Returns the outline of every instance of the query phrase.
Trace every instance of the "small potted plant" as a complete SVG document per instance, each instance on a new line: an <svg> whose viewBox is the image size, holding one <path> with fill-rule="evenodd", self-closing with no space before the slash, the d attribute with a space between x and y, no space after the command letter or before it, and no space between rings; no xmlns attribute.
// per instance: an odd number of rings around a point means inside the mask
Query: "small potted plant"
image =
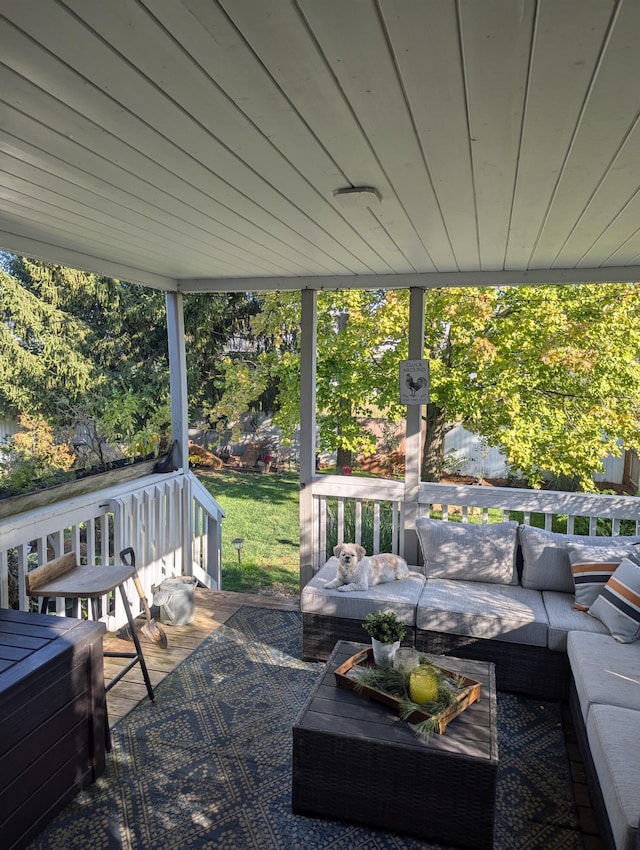
<svg viewBox="0 0 640 850"><path fill-rule="evenodd" d="M375 665L392 664L400 644L406 633L406 625L398 620L395 613L389 612L377 611L366 616L362 624L363 628L371 639Z"/></svg>

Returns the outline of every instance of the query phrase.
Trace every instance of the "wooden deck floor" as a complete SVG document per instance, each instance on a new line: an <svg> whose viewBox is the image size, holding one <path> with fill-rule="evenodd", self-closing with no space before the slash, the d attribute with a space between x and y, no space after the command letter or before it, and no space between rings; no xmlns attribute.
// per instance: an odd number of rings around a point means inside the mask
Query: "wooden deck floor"
<svg viewBox="0 0 640 850"><path fill-rule="evenodd" d="M290 610L299 610L299 599L208 590L197 588L196 594L195 619L190 625L176 627L163 627L168 637L168 649L159 649L145 638L140 639L153 687L157 685L209 635L217 629L242 605ZM585 850L604 850L591 806L583 767L567 709L564 719L565 734L574 786L574 791ZM130 711L140 701L148 697L139 666L137 666L108 692L107 702L110 724L114 723ZM109 633L104 640L104 650L119 651L131 651L132 644ZM128 662L117 659L105 659L105 679L111 678Z"/></svg>
<svg viewBox="0 0 640 850"><path fill-rule="evenodd" d="M242 605L253 605L258 607L291 610L299 610L299 599L295 597L290 598L209 590L198 588L196 592L195 619L191 624L183 626L162 626L168 637L167 649L161 649L141 635L141 645L151 680L154 687L221 625ZM114 723L126 714L140 701L148 697L140 668L137 664L133 669L108 692L107 705L110 724ZM131 652L133 645L131 641L122 640L113 634L108 634L104 640L104 651ZM126 660L105 658L104 665L105 681L112 678L127 664ZM135 621L141 625L145 623L142 619Z"/></svg>

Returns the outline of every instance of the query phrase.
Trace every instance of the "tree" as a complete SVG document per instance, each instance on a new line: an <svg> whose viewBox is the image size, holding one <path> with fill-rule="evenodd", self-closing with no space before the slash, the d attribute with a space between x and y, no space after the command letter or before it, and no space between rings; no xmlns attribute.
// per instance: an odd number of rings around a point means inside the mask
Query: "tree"
<svg viewBox="0 0 640 850"><path fill-rule="evenodd" d="M503 447L511 465L525 473L532 483L540 483L543 472L574 480L584 488L593 487L592 475L603 470L602 459L608 454L620 454L620 443L631 448L640 444L640 287L636 284L594 284L511 288L495 291L490 310L487 305L484 333L475 337L470 347L471 363L460 362L452 373L466 370L464 419L467 427L485 436L490 444ZM456 415L463 414L460 394L452 393Z"/></svg>
<svg viewBox="0 0 640 850"><path fill-rule="evenodd" d="M104 467L118 442L127 444L130 455L158 448L158 435L167 437L170 420L169 378L165 297L161 292L106 277L5 254L0 259L0 407L4 412L42 415L57 428L57 434L74 442L82 461ZM222 394L223 358L233 339L259 309L259 302L248 294L187 295L184 308L190 409L194 420L211 411L214 420L220 416L216 406Z"/></svg>
<svg viewBox="0 0 640 850"><path fill-rule="evenodd" d="M545 472L592 488L592 475L602 470L602 457L620 451L620 441L627 447L639 446L640 376L640 290L636 283L526 287L428 290L425 299L425 355L431 363L431 400L426 409L422 477L436 481L442 475L446 429L458 423L483 436L488 444L503 448L511 465L538 486ZM404 412L398 401L398 362L407 357L408 293L351 291L318 295L317 407L323 447L367 452L372 450L372 438L360 421L375 414L397 420ZM256 338L273 340L255 355L252 365L228 362L228 374L236 375L222 401L231 410L234 396L245 404L263 390L268 379L279 386L277 421L287 433L298 420L299 370L296 330L299 326L299 296L278 293L262 296L263 310L250 322ZM350 316L338 334L338 315Z"/></svg>
<svg viewBox="0 0 640 850"><path fill-rule="evenodd" d="M164 294L124 282L14 256L3 263L9 272L0 271L0 405L5 411L43 416L60 431L63 427L95 436L94 445L128 443L133 455L149 427L163 431L170 421L166 321ZM93 464L104 461L99 452L94 451Z"/></svg>
<svg viewBox="0 0 640 850"><path fill-rule="evenodd" d="M250 321L260 310L260 301L248 293L222 293L218 294L192 294L184 297L184 312L189 398L190 411L194 419L204 415L214 423L222 419L222 428L226 422L226 414L220 404L228 375L227 361L236 359L234 355L238 340L247 340L250 334ZM262 391L261 387L256 394L258 398Z"/></svg>
<svg viewBox="0 0 640 850"><path fill-rule="evenodd" d="M318 342L316 383L317 413L322 448L338 452L340 457L349 458L351 453L374 453L376 440L361 420L380 414L397 419L403 414L398 397L397 379L399 355L407 350L406 331L408 296L407 292L354 290L320 293L318 300ZM299 421L300 389L299 357L300 297L299 293L261 293L260 310L249 322L249 335L235 357L227 357L225 365L224 390L218 409L231 419L236 419L260 398L276 397L270 412L285 435L291 435Z"/></svg>

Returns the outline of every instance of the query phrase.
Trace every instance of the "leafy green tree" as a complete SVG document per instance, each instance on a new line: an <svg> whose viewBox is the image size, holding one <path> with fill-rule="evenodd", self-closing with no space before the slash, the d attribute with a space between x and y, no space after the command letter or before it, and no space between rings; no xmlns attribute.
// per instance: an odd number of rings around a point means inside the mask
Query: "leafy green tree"
<svg viewBox="0 0 640 850"><path fill-rule="evenodd" d="M170 420L166 323L166 314L163 294L124 282L20 257L5 259L5 271L0 270L0 406L6 412L40 414L59 429L78 430L86 435L84 445L91 445L89 456L92 465L104 465L106 459L98 448L106 444L129 443L129 454L135 454L143 433L152 425L160 431L166 430Z"/></svg>
<svg viewBox="0 0 640 850"><path fill-rule="evenodd" d="M538 486L545 472L589 489L593 474L602 470L602 457L640 444L639 412L640 408L640 290L636 283L428 290L425 299L425 355L431 363L431 393L426 415L422 478L439 481L444 466L444 439L448 428L458 423L483 436L487 444L503 448L511 465ZM404 412L398 400L398 363L407 357L408 294L402 291L320 293L318 300L317 406L323 447L348 451L372 451L372 437L357 420L379 414L396 421ZM299 295L273 292L262 298L263 310L250 322L255 336L271 342L253 355L251 364L228 360L226 389L221 402L229 417L257 398L270 381L279 388L277 421L288 434L298 420L299 390L298 330L300 319Z"/></svg>
<svg viewBox="0 0 640 850"><path fill-rule="evenodd" d="M481 327L467 323L465 332L447 332L448 369L437 372L434 399L446 409L448 418L461 418L467 428L483 435L491 445L503 447L510 463L534 484L540 483L543 470L557 477L571 479L584 488L593 488L592 475L602 470L602 458L608 454L620 454L620 446L637 447L640 443L640 287L636 284L595 284L510 288L466 293L479 307Z"/></svg>
<svg viewBox="0 0 640 850"><path fill-rule="evenodd" d="M0 482L3 489L15 494L30 488L35 480L45 483L55 480L56 476L69 470L74 462L74 457L67 447L56 442L51 428L42 417L33 417L23 413L20 417L21 430L8 440L0 445Z"/></svg>
<svg viewBox="0 0 640 850"><path fill-rule="evenodd" d="M76 399L89 390L98 378L92 362L81 355L81 348L89 344L89 330L84 324L49 302L41 300L33 291L23 286L17 278L0 269L0 406L7 412L43 413L49 416L54 416L56 399L62 387L70 398Z"/></svg>
<svg viewBox="0 0 640 850"><path fill-rule="evenodd" d="M114 446L126 443L129 456L166 448L170 418L169 379L165 298L163 293L118 280L5 254L0 259L0 409L13 414L24 412L43 415L56 426L58 435L74 442L82 464L105 467L114 456ZM249 294L187 295L184 308L190 408L194 421L209 413L214 421L224 417L218 406L225 374L224 353L233 350L233 340L249 328L249 319L260 310L260 302Z"/></svg>
<svg viewBox="0 0 640 850"><path fill-rule="evenodd" d="M398 361L401 354L406 357L406 324L408 312L408 296L407 292L355 290L321 293L318 298L318 342L316 388L321 447L338 453L339 465L348 464L352 453L371 453L376 450L374 437L361 420L380 414L397 419L402 416L397 387ZM263 293L260 297L260 311L250 321L251 334L243 351L225 360L224 391L218 408L232 421L261 398L276 399L268 409L274 412L274 421L286 435L291 435L299 420L300 388L299 358L300 312L300 295L296 293Z"/></svg>
<svg viewBox="0 0 640 850"><path fill-rule="evenodd" d="M251 318L257 314L261 307L260 301L249 293L221 293L217 294L191 294L184 297L184 314L190 411L194 420L201 416L209 418L214 425L220 420L222 428L226 423L226 412L220 404L228 371L226 361L232 358L238 340L251 341ZM260 396L260 389L256 396L251 398L251 404ZM250 360L252 350L250 346L247 350Z"/></svg>

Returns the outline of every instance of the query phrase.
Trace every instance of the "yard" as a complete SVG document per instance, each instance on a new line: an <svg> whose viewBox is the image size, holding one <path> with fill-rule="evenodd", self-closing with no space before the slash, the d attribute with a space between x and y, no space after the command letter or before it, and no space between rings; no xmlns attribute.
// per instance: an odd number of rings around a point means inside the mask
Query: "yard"
<svg viewBox="0 0 640 850"><path fill-rule="evenodd" d="M198 472L198 478L225 511L222 539L222 590L285 596L293 596L299 593L300 534L299 529L299 481L297 472L265 474L224 470L216 471ZM240 559L232 540L239 538L243 541Z"/></svg>

